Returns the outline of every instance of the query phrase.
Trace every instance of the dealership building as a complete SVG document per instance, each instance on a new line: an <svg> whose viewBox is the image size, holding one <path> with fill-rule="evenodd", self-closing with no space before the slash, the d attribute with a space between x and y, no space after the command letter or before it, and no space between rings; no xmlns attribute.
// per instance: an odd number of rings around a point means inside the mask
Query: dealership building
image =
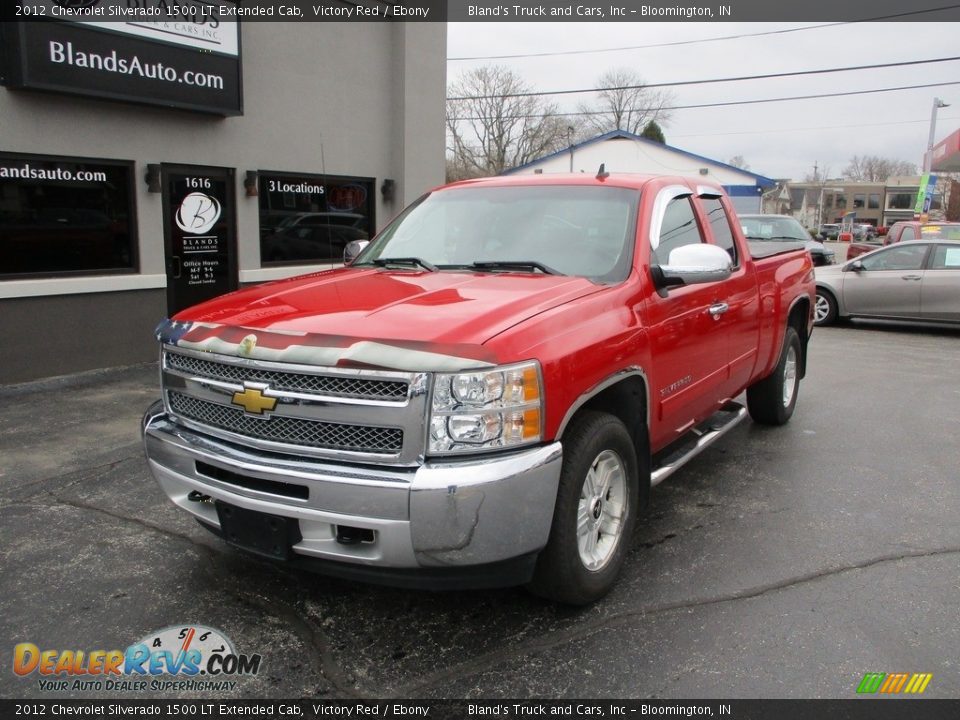
<svg viewBox="0 0 960 720"><path fill-rule="evenodd" d="M153 360L157 352L153 331L159 321L195 303L246 285L339 265L345 243L370 236L407 203L444 179L445 24L388 22L245 22L209 16L186 21L92 22L61 21L2 23L0 50L0 384Z"/></svg>

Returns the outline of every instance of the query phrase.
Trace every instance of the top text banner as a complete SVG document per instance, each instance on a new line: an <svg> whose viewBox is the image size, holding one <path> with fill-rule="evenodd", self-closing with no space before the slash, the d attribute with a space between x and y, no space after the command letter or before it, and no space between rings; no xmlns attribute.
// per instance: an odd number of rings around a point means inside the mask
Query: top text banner
<svg viewBox="0 0 960 720"><path fill-rule="evenodd" d="M699 3L632 0L553 0L549 2L477 0L247 0L236 4L225 0L14 0L0 3L0 20L74 20L102 23L152 23L156 25L179 23L182 27L176 31L185 37L188 25L204 26L207 33L217 24L238 21L351 22L669 22L740 22L763 21L817 22L867 21L926 22L960 21L960 5L947 5L941 0L920 0L907 4L899 0L806 0L794 3L783 3L766 0L720 0L716 2ZM230 52L228 43L218 50Z"/></svg>

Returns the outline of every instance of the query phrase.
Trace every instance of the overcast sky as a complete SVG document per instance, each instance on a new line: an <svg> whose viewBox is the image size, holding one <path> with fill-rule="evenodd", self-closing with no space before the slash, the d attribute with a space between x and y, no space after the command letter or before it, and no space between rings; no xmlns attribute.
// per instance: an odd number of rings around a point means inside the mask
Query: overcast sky
<svg viewBox="0 0 960 720"><path fill-rule="evenodd" d="M676 105L682 105L868 89L956 81L957 85L865 95L718 108L676 110L664 128L667 144L723 162L741 154L753 172L770 177L801 179L812 170L815 161L837 178L853 155L878 155L920 164L927 144L933 98L939 97L952 106L938 111L935 143L960 126L960 60L919 66L672 88ZM465 70L484 64L500 64L517 71L536 91L594 87L602 73L622 66L636 69L648 83L773 73L960 56L957 23L860 23L803 30L785 34L624 51L502 60L448 61L448 83L453 81ZM823 23L486 23L450 23L448 27L448 58L470 56L599 49L718 37L816 25ZM554 97L563 110L571 111L590 95Z"/></svg>

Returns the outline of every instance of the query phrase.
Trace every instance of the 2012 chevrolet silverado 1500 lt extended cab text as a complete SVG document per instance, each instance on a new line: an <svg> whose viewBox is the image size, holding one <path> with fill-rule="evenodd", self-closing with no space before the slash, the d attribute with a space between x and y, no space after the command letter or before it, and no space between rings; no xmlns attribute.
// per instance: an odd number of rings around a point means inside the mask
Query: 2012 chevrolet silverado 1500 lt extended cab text
<svg viewBox="0 0 960 720"><path fill-rule="evenodd" d="M432 191L398 215L349 266L245 289L183 311L160 326L162 398L144 417L143 436L152 473L171 500L235 546L346 577L434 588L527 584L539 594L568 603L589 603L610 590L651 488L750 413L761 424L785 424L794 410L812 324L814 285L810 255L799 245L748 246L729 200L717 185L679 177L616 176L602 172L595 176L529 176L461 182ZM734 401L746 389L747 409Z"/></svg>

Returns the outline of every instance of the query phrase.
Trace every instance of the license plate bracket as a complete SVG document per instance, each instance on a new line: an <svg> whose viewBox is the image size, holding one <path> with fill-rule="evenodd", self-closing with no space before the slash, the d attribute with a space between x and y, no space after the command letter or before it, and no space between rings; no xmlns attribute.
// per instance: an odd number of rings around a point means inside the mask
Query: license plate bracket
<svg viewBox="0 0 960 720"><path fill-rule="evenodd" d="M246 509L217 500L215 503L223 539L230 544L241 549L272 559L286 560L290 558L292 546L299 542L302 538L297 520L261 512Z"/></svg>

